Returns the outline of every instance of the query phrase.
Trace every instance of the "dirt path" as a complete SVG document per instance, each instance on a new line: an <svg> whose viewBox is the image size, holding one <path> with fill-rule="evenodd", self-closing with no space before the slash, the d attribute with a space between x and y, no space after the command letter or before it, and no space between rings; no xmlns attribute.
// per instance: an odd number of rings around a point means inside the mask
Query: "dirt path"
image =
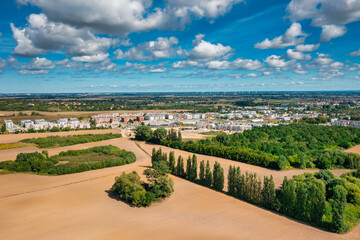
<svg viewBox="0 0 360 240"><path fill-rule="evenodd" d="M137 162L127 165L62 176L42 176L26 174L20 174L0 175L0 239L128 239L175 239L241 239L257 240L264 239L284 239L303 240L307 239L328 240L349 240L360 239L360 233L359 226L349 234L339 235L323 231L225 195L172 176L175 182L175 192L171 197L148 208L133 208L122 202L109 197L106 191L110 189L114 181L114 177L118 175L123 171L131 171L135 170L141 173L144 168L150 165L150 157L132 141L122 138L92 144L105 144L109 143L135 153L137 157ZM87 144L70 146L74 148L88 147ZM146 147L151 150L152 146L139 143L142 147ZM53 149L53 154L61 149Z"/></svg>
<svg viewBox="0 0 360 240"><path fill-rule="evenodd" d="M227 176L228 170L230 165L234 166L240 166L242 173L248 172L251 173L256 173L261 179L265 176L273 176L276 187L280 187L283 180L285 176L289 178L293 177L294 175L298 175L307 172L313 173L319 170L308 170L310 169L303 170L295 169L297 170L277 171L264 168L248 164L221 158L204 155L196 154L198 161L198 169L200 164L200 161L205 160L205 164L208 159L212 168L215 162L215 161L219 162L224 169L225 175L225 187L227 182ZM154 147L157 149L161 148L161 149L169 154L171 150L174 151L176 160L180 154L184 159L184 163L186 167L186 160L188 157L193 155L193 153L188 152L157 145L141 142L137 143L148 153L151 154ZM333 170L333 173L338 176L351 170Z"/></svg>

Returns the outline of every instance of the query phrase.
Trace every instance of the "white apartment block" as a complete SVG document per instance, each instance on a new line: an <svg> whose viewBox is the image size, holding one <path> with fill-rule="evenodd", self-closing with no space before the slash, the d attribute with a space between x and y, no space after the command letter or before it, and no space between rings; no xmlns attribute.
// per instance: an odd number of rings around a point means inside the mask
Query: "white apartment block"
<svg viewBox="0 0 360 240"><path fill-rule="evenodd" d="M14 128L14 125L12 120L4 120L4 124L7 129L11 129Z"/></svg>

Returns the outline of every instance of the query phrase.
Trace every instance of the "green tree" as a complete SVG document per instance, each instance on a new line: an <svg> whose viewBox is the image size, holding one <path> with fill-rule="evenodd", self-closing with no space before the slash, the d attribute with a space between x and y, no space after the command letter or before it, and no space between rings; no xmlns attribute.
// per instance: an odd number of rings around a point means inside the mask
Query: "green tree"
<svg viewBox="0 0 360 240"><path fill-rule="evenodd" d="M266 176L265 176L263 181L262 198L263 206L268 209L275 210L276 210L276 204L277 200L276 197L275 186L272 175L271 176L270 178Z"/></svg>
<svg viewBox="0 0 360 240"><path fill-rule="evenodd" d="M343 186L340 185L334 186L333 197L330 201L332 208L332 224L331 228L332 231L340 233L344 231L345 223L344 214L345 216L346 200L346 191Z"/></svg>
<svg viewBox="0 0 360 240"><path fill-rule="evenodd" d="M321 226L322 222L322 220L325 210L325 200L326 196L325 191L325 185L321 180L317 180L315 179L311 181L309 191L309 196L310 202L309 206L310 210L310 222L316 225L317 226Z"/></svg>
<svg viewBox="0 0 360 240"><path fill-rule="evenodd" d="M294 181L288 180L286 176L283 181L281 192L279 197L280 211L286 215L291 216L293 216L295 206L296 198L295 184Z"/></svg>
<svg viewBox="0 0 360 240"><path fill-rule="evenodd" d="M289 164L287 159L286 158L286 157L281 155L278 159L277 161L278 169L283 170L285 170L287 168L288 164Z"/></svg>
<svg viewBox="0 0 360 240"><path fill-rule="evenodd" d="M167 136L167 132L165 128L161 127L159 128L158 128L154 131L153 136L153 141L156 143L160 143L164 140L166 140Z"/></svg>
<svg viewBox="0 0 360 240"><path fill-rule="evenodd" d="M220 143L226 146L230 146L231 142L229 135L225 133L220 133L220 134L216 136L216 140Z"/></svg>
<svg viewBox="0 0 360 240"><path fill-rule="evenodd" d="M222 191L224 187L224 171L222 167L221 167L219 163L215 162L213 172L213 188L218 191Z"/></svg>
<svg viewBox="0 0 360 240"><path fill-rule="evenodd" d="M326 185L335 178L334 174L329 170L325 169L327 170L321 170L314 175L316 178L322 180L324 183Z"/></svg>
<svg viewBox="0 0 360 240"><path fill-rule="evenodd" d="M2 133L5 133L6 131L6 126L4 125L2 125L1 130Z"/></svg>
<svg viewBox="0 0 360 240"><path fill-rule="evenodd" d="M205 163L203 159L200 163L200 169L199 176L200 184L204 185L205 183Z"/></svg>
<svg viewBox="0 0 360 240"><path fill-rule="evenodd" d="M181 141L182 141L182 135L180 130L178 133L178 140Z"/></svg>
<svg viewBox="0 0 360 240"><path fill-rule="evenodd" d="M140 176L135 172L134 172L127 174L124 171L120 176L115 178L115 182L113 186L112 187L112 192L116 194L122 199L130 203L135 205L136 204L141 200L137 199L133 202L134 198L135 195L139 195L136 197L140 199L142 194L137 192L142 192L146 189L142 186Z"/></svg>
<svg viewBox="0 0 360 240"><path fill-rule="evenodd" d="M173 187L174 183L172 179L165 175L161 176L154 182L154 183L152 187L151 192L154 194L155 198L164 198L169 196L174 192L174 188Z"/></svg>
<svg viewBox="0 0 360 240"><path fill-rule="evenodd" d="M241 171L240 167L237 167L236 170L235 177L234 182L235 180L235 196L241 199L243 198L242 187L243 189L243 175L241 175Z"/></svg>
<svg viewBox="0 0 360 240"><path fill-rule="evenodd" d="M230 164L228 174L228 191L229 195L234 196L235 196L236 178L235 180L236 170L235 166L231 166Z"/></svg>
<svg viewBox="0 0 360 240"><path fill-rule="evenodd" d="M182 156L179 156L178 159L176 169L176 175L180 177L184 177L185 173L184 175L184 162Z"/></svg>
<svg viewBox="0 0 360 240"><path fill-rule="evenodd" d="M190 181L191 181L195 182L197 179L197 158L195 154L193 154L191 167L190 172Z"/></svg>
<svg viewBox="0 0 360 240"><path fill-rule="evenodd" d="M191 166L191 162L192 160L190 156L189 156L187 160L186 169L186 179L189 179L190 181L191 177L191 171L192 167Z"/></svg>
<svg viewBox="0 0 360 240"><path fill-rule="evenodd" d="M49 154L47 150L43 150L42 152L43 156L44 154L46 158L49 158Z"/></svg>
<svg viewBox="0 0 360 240"><path fill-rule="evenodd" d="M148 141L152 139L153 137L153 133L152 129L148 126L138 126L135 130L135 139L137 140L144 141Z"/></svg>
<svg viewBox="0 0 360 240"><path fill-rule="evenodd" d="M213 179L211 170L210 165L208 160L206 166L205 181L205 186L210 187L212 186L213 181L212 181Z"/></svg>
<svg viewBox="0 0 360 240"><path fill-rule="evenodd" d="M174 175L175 171L175 155L173 151L171 151L169 155L169 168L172 174L173 173Z"/></svg>

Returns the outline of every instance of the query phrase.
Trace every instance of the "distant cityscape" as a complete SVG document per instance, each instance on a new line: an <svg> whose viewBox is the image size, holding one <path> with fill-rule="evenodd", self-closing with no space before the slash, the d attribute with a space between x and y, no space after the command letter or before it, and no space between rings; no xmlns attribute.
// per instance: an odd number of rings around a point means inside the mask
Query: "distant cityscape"
<svg viewBox="0 0 360 240"><path fill-rule="evenodd" d="M4 120L4 124L7 132L11 133L18 132L37 131L66 130L86 129L95 128L135 128L140 125L145 125L153 127L181 128L181 130L197 130L202 131L213 130L217 130L233 132L242 132L256 127L271 126L281 124L287 124L305 119L316 119L321 116L328 121L318 124L325 125L360 127L360 121L352 121L350 116L345 116L341 119L335 117L331 117L326 114L322 113L306 111L304 107L293 108L292 110L300 111L300 113L294 113L286 107L278 107L272 110L267 106L259 106L255 107L244 107L245 110L232 110L229 108L227 112L223 109L225 113L217 112L195 113L172 113L164 112L156 113L152 112L148 113L139 112L133 113L122 113L100 114L91 116L89 120L80 120L77 118L60 118L52 122L44 119L26 120L22 120L16 123L9 119Z"/></svg>

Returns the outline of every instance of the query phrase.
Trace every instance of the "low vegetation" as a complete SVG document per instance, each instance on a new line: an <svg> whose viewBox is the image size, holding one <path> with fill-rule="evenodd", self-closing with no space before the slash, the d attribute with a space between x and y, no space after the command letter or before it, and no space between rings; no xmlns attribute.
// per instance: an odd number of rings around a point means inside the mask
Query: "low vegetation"
<svg viewBox="0 0 360 240"><path fill-rule="evenodd" d="M34 146L34 144L28 143L17 142L15 143L10 143L4 144L0 144L0 150L9 149L16 148L29 147Z"/></svg>
<svg viewBox="0 0 360 240"><path fill-rule="evenodd" d="M42 153L37 152L31 153L19 153L15 161L0 162L0 169L11 172L30 172L39 174L58 175L69 174L103 168L117 166L135 162L136 158L134 153L126 151L110 145L106 146L102 146L90 148L82 150L72 150L64 152L61 152L57 155L49 157L47 151L42 151Z"/></svg>
<svg viewBox="0 0 360 240"><path fill-rule="evenodd" d="M296 176L292 179L284 179L281 189L276 191L272 175L269 177L265 176L263 180L257 177L256 173L242 173L240 167L230 166L227 178L227 194L246 201L300 220L310 224L333 232L340 233L346 232L352 229L358 222L360 218L360 170L343 175L336 178L330 170L321 170L315 174L307 173ZM224 188L224 171L220 164L216 161L211 171L209 161L201 161L199 169L197 162L196 155L188 158L185 166L183 156L179 156L176 164L174 152L170 152L168 161L166 153L162 153L161 149L157 150L153 149L152 159L157 159L161 158L164 163L167 163L168 167L172 174L213 189L222 192ZM166 170L166 165L161 167Z"/></svg>
<svg viewBox="0 0 360 240"><path fill-rule="evenodd" d="M356 169L360 167L360 155L345 152L342 150L360 143L360 129L350 127L328 126L324 126L305 124L293 124L268 127L254 128L243 133L235 133L230 135L223 133L211 139L182 142L181 133L177 133L172 130L168 132L163 128L159 128L154 131L149 127L145 126L137 127L135 139L163 145L174 148L196 153L224 158L242 162L267 168L283 170L290 168L313 168L328 169L341 168Z"/></svg>
<svg viewBox="0 0 360 240"><path fill-rule="evenodd" d="M50 136L42 138L37 138L27 139L21 140L21 142L26 143L31 143L35 144L40 148L48 148L61 147L79 144L86 143L102 141L116 138L120 138L123 136L120 134L115 134L110 133L106 134L85 134L81 135L63 136Z"/></svg>

